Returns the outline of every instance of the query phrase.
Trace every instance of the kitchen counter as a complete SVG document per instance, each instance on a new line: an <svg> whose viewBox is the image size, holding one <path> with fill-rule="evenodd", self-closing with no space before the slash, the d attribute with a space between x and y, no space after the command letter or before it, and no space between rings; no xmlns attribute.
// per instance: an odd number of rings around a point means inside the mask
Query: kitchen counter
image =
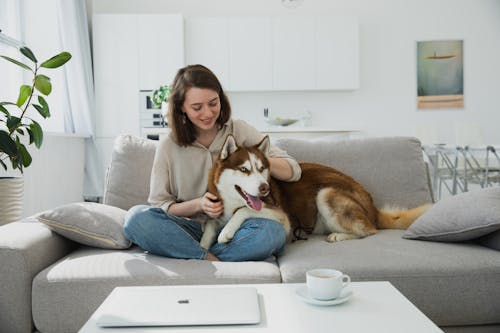
<svg viewBox="0 0 500 333"><path fill-rule="evenodd" d="M302 139L307 138L311 139L322 138L329 138L334 137L340 139L348 139L352 133L356 133L361 131L359 129L343 128L322 127L312 126L268 126L256 127L260 132L264 134L268 134L271 138L275 139L282 138L298 138Z"/></svg>

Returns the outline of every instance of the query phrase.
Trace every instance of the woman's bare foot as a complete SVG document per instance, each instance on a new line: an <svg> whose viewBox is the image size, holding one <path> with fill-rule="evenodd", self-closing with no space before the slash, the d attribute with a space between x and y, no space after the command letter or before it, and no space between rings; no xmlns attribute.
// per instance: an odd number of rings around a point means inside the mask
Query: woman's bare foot
<svg viewBox="0 0 500 333"><path fill-rule="evenodd" d="M212 261L220 261L217 257L209 252L207 252L207 254L205 260Z"/></svg>

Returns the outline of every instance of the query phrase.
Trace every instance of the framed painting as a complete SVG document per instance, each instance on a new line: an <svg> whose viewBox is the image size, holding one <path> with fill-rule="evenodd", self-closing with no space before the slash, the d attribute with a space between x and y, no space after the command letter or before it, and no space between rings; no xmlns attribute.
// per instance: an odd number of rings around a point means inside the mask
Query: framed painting
<svg viewBox="0 0 500 333"><path fill-rule="evenodd" d="M417 101L418 109L453 108L463 108L464 104L463 73L463 40L444 40L442 41L417 41Z"/></svg>

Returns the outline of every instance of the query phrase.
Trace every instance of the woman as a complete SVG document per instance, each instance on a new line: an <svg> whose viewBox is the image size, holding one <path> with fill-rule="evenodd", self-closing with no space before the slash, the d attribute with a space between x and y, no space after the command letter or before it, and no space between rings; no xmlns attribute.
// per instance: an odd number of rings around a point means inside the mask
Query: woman
<svg viewBox="0 0 500 333"><path fill-rule="evenodd" d="M171 134L160 142L156 151L152 170L149 202L152 206L141 205L134 207L128 212L124 228L125 234L130 240L151 253L176 258L188 258L229 261L262 260L280 251L284 247L286 236L281 224L275 221L266 219L249 219L245 221L229 243L216 243L207 251L199 245L203 224L209 218L215 218L223 214L223 202L217 201L217 197L207 191L208 174L213 162L217 157L227 136L232 133L239 145L255 145L264 137L258 131L243 121L231 121L231 110L229 102L216 76L207 68L201 65L191 65L179 70L174 80L169 100L168 123L171 129ZM283 151L272 146L269 155L272 176L283 181L297 181L301 173L298 163Z"/></svg>

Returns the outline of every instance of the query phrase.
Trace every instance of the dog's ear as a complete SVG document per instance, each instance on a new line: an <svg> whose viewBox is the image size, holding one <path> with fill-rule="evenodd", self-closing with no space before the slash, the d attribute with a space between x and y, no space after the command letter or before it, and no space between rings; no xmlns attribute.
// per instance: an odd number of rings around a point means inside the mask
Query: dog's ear
<svg viewBox="0 0 500 333"><path fill-rule="evenodd" d="M226 139L220 153L219 157L221 160L225 160L227 158L238 149L238 147L233 136L229 135Z"/></svg>
<svg viewBox="0 0 500 333"><path fill-rule="evenodd" d="M270 140L268 135L266 135L255 147L261 151L267 156L270 148Z"/></svg>

